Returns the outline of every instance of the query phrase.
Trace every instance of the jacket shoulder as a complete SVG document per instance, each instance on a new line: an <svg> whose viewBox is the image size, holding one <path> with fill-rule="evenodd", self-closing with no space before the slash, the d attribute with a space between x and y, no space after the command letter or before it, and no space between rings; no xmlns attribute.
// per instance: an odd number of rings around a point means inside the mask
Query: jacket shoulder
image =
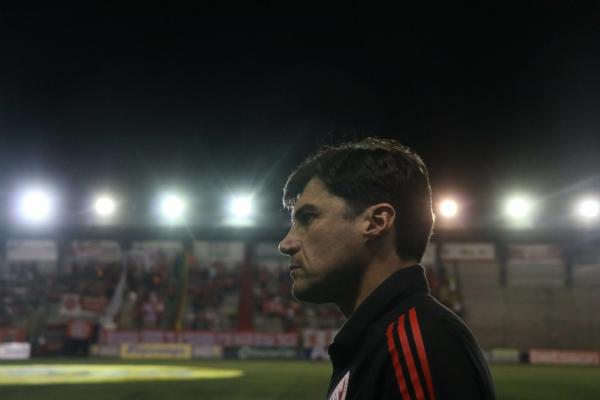
<svg viewBox="0 0 600 400"><path fill-rule="evenodd" d="M490 399L494 398L493 382L482 352L473 335L461 318L427 294L417 294L409 304L399 305L390 313L386 331L387 341L393 363L398 365L396 369L399 387L415 393L424 393L426 398L457 398Z"/></svg>

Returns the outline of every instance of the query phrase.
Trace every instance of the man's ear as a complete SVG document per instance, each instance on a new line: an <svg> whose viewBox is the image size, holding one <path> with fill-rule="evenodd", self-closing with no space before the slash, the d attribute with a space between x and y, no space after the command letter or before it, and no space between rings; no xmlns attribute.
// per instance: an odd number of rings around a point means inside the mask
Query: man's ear
<svg viewBox="0 0 600 400"><path fill-rule="evenodd" d="M388 203L378 203L367 208L364 212L366 227L363 233L368 239L374 239L385 234L393 229L396 215L394 207Z"/></svg>

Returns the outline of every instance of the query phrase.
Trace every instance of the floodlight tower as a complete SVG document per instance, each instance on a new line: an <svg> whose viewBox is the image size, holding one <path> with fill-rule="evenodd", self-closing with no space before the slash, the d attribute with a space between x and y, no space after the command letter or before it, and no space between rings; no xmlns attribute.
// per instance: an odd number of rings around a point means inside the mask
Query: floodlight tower
<svg viewBox="0 0 600 400"><path fill-rule="evenodd" d="M466 221L462 210L464 202L461 197L457 198L456 196L447 196L441 198L441 201L437 202L435 208L435 225L437 228L450 230L465 229L467 221Z"/></svg>
<svg viewBox="0 0 600 400"><path fill-rule="evenodd" d="M20 222L31 225L40 225L49 223L54 215L55 211L56 200L49 190L39 187L29 187L21 192L18 197L17 210L17 215L20 221Z"/></svg>
<svg viewBox="0 0 600 400"><path fill-rule="evenodd" d="M116 202L112 196L106 195L102 195L97 197L94 203L94 209L97 215L102 218L106 218L110 217L115 214L116 210Z"/></svg>
<svg viewBox="0 0 600 400"><path fill-rule="evenodd" d="M457 217L459 211L459 207L457 202L454 199L448 198L442 201L439 205L439 211L441 216L447 219L453 219Z"/></svg>
<svg viewBox="0 0 600 400"><path fill-rule="evenodd" d="M248 226L253 224L254 206L254 196L250 194L238 194L230 197L227 210L227 216L225 222L227 225L244 226Z"/></svg>
<svg viewBox="0 0 600 400"><path fill-rule="evenodd" d="M173 224L182 222L182 220L185 214L187 206L185 199L181 196L177 194L171 193L165 193L161 198L159 205L159 211L163 219L166 223Z"/></svg>
<svg viewBox="0 0 600 400"><path fill-rule="evenodd" d="M516 228L527 228L532 227L533 223L532 219L533 217L533 204L529 197L524 195L513 195L506 200L504 210L504 214L508 217L510 226Z"/></svg>
<svg viewBox="0 0 600 400"><path fill-rule="evenodd" d="M597 220L600 214L600 203L597 199L593 198L583 198L577 203L575 211L577 216L582 222L586 223L590 223Z"/></svg>

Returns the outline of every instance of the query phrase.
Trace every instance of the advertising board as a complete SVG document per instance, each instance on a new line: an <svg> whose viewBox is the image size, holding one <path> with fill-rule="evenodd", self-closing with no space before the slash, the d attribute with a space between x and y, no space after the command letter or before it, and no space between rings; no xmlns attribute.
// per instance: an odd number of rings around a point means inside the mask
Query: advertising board
<svg viewBox="0 0 600 400"><path fill-rule="evenodd" d="M190 359L192 356L192 348L189 344L175 343L143 343L139 344L135 343L120 344L120 356L124 359Z"/></svg>
<svg viewBox="0 0 600 400"><path fill-rule="evenodd" d="M11 342L7 343L0 343L0 360L25 360L31 358L31 347L29 343L23 342Z"/></svg>
<svg viewBox="0 0 600 400"><path fill-rule="evenodd" d="M535 349L531 349L529 352L529 362L532 364L544 364L567 365L600 365L600 353L595 351L567 350Z"/></svg>
<svg viewBox="0 0 600 400"><path fill-rule="evenodd" d="M277 360L290 359L296 359L302 356L302 355L297 348L289 348L285 347L279 348L270 348L247 346L243 346L241 347L235 347L225 348L224 353L225 358L231 359L246 360L277 359Z"/></svg>

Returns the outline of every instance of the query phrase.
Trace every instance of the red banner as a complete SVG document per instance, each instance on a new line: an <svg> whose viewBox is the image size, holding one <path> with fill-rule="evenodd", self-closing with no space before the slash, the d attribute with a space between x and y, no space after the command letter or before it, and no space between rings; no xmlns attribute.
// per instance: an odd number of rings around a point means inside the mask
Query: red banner
<svg viewBox="0 0 600 400"><path fill-rule="evenodd" d="M94 330L90 321L82 320L73 320L69 322L67 328L67 337L74 339L83 340L90 339Z"/></svg>
<svg viewBox="0 0 600 400"><path fill-rule="evenodd" d="M93 297L85 296L81 298L81 308L85 311L90 311L95 313L100 314L104 312L108 304L108 299L105 297Z"/></svg>
<svg viewBox="0 0 600 400"><path fill-rule="evenodd" d="M25 329L21 328L0 328L0 342L23 342L27 340L27 333Z"/></svg>
<svg viewBox="0 0 600 400"><path fill-rule="evenodd" d="M105 310L108 304L108 300L106 297L82 296L72 293L62 294L62 302L59 310L60 316L75 317L92 317L104 313Z"/></svg>
<svg viewBox="0 0 600 400"><path fill-rule="evenodd" d="M547 364L570 365L600 365L600 353L595 351L565 350L531 349L529 352L529 360L531 364Z"/></svg>

